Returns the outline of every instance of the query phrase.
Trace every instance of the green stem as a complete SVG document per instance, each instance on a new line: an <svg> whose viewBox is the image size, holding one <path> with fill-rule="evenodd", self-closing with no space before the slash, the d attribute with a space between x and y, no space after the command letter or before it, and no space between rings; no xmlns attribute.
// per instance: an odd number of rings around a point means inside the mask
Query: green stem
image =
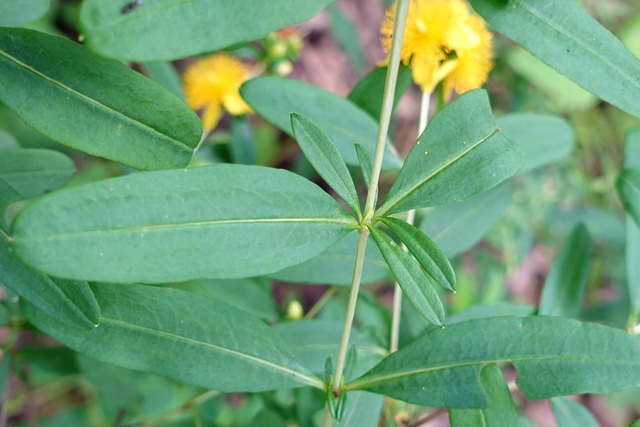
<svg viewBox="0 0 640 427"><path fill-rule="evenodd" d="M339 288L338 286L331 286L322 296L307 313L304 317L306 319L310 319L314 318L317 314L330 300L337 292Z"/></svg>

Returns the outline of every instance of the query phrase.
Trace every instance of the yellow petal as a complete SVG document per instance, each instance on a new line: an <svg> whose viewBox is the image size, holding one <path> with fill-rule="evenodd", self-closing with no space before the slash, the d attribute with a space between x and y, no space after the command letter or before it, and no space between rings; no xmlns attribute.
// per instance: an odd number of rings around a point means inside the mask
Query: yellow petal
<svg viewBox="0 0 640 427"><path fill-rule="evenodd" d="M222 109L219 103L209 103L204 109L202 116L203 127L204 133L208 133L212 131L217 125L222 115Z"/></svg>
<svg viewBox="0 0 640 427"><path fill-rule="evenodd" d="M246 114L252 112L251 107L243 100L238 91L233 92L235 93L231 93L227 96L223 98L222 103L225 110L234 115L239 115Z"/></svg>

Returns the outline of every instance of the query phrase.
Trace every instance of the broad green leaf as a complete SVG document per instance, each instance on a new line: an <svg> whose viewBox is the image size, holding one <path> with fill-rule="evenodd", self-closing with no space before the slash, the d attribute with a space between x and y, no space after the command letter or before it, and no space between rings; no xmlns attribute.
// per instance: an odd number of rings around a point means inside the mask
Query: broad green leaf
<svg viewBox="0 0 640 427"><path fill-rule="evenodd" d="M201 136L201 125L197 116L181 101L154 82L116 61L106 59L92 53L82 46L67 39L30 30L14 28L0 28L0 87L5 88L0 93L0 100L13 110L27 123L50 138L75 149L141 169L166 169L186 166Z"/></svg>
<svg viewBox="0 0 640 427"><path fill-rule="evenodd" d="M22 198L22 196L11 186L2 179L0 179L0 230L8 233L9 228L6 216L6 211L9 204Z"/></svg>
<svg viewBox="0 0 640 427"><path fill-rule="evenodd" d="M356 143L361 145L373 156L379 126L373 118L349 101L323 89L301 81L281 77L263 76L248 81L241 87L240 92L245 101L260 115L288 134L293 136L290 118L291 112L307 117L324 130L335 143L344 161L350 165L359 165L354 145ZM384 154L383 168L399 169L403 164L389 141Z"/></svg>
<svg viewBox="0 0 640 427"><path fill-rule="evenodd" d="M325 181L345 202L352 212L360 218L361 214L360 203L355 185L347 167L332 139L318 126L310 120L292 112L291 117L291 124L294 136L303 152L316 171Z"/></svg>
<svg viewBox="0 0 640 427"><path fill-rule="evenodd" d="M347 57L352 67L356 74L360 74L365 63L364 50L360 42L358 33L354 25L344 13L340 9L334 5L330 5L325 9L329 19L329 26L332 35Z"/></svg>
<svg viewBox="0 0 640 427"><path fill-rule="evenodd" d="M36 327L70 348L95 359L122 367L158 374L181 382L226 392L259 391L304 385L319 386L320 382L305 369L274 332L261 321L226 304L179 290L138 285L114 285L102 284L91 285L102 311L101 324L91 330L75 331L62 325L27 304L22 305L24 314Z"/></svg>
<svg viewBox="0 0 640 427"><path fill-rule="evenodd" d="M430 280L416 260L399 246L384 232L374 227L369 227L371 234L402 290L412 304L425 319L434 324L439 325L443 325L445 316L442 304Z"/></svg>
<svg viewBox="0 0 640 427"><path fill-rule="evenodd" d="M556 397L549 400L551 408L555 416L558 427L599 427L599 424L590 412L584 406L579 403L564 397Z"/></svg>
<svg viewBox="0 0 640 427"><path fill-rule="evenodd" d="M14 27L23 25L35 21L46 13L51 8L51 0L0 0L0 27Z"/></svg>
<svg viewBox="0 0 640 427"><path fill-rule="evenodd" d="M182 85L182 81L178 72L171 62L149 62L142 65L147 71L151 78L171 93L183 100L185 98Z"/></svg>
<svg viewBox="0 0 640 427"><path fill-rule="evenodd" d="M18 294L22 298L31 302L36 309L50 316L55 321L74 329L93 329L100 321L100 309L87 283L82 281L72 281L48 277L31 270L16 258L5 235L0 232L0 282Z"/></svg>
<svg viewBox="0 0 640 427"><path fill-rule="evenodd" d="M573 146L574 140L572 129L566 121L558 116L521 113L514 113L497 118L497 125L508 139L514 142L526 152L524 163L518 174L523 174L565 157L569 154Z"/></svg>
<svg viewBox="0 0 640 427"><path fill-rule="evenodd" d="M417 208L449 204L462 200L490 189L517 172L523 162L523 152L519 147L505 138L495 124L486 91L478 89L466 93L450 104L433 118L409 154L400 172L385 201L376 213L376 217Z"/></svg>
<svg viewBox="0 0 640 427"><path fill-rule="evenodd" d="M6 182L25 198L35 197L49 192L61 187L68 183L75 174L75 165L69 157L59 152L46 149L18 149L0 149L0 179Z"/></svg>
<svg viewBox="0 0 640 427"><path fill-rule="evenodd" d="M499 367L495 363L484 367L480 373L480 381L490 400L490 407L483 409L450 409L449 412L451 427L467 427L472 426L485 427L489 426L494 427L514 427L519 425L519 420L515 405L509 389L503 377Z"/></svg>
<svg viewBox="0 0 640 427"><path fill-rule="evenodd" d="M384 217L379 220L389 227L398 237L420 264L432 280L446 289L453 291L455 288L455 273L448 259L436 244L428 237L418 229L405 221L389 217Z"/></svg>
<svg viewBox="0 0 640 427"><path fill-rule="evenodd" d="M240 278L272 273L314 257L357 227L354 218L348 215L336 201L314 184L288 171L255 166L233 165L220 165L190 169L135 174L63 190L45 197L24 209L15 219L12 228L14 233L13 246L17 255L28 264L56 276L122 283L166 283L202 278Z"/></svg>
<svg viewBox="0 0 640 427"><path fill-rule="evenodd" d="M635 169L624 169L616 181L616 187L627 212L635 222L637 226L640 226L640 168Z"/></svg>
<svg viewBox="0 0 640 427"><path fill-rule="evenodd" d="M428 235L439 246L446 256L453 257L469 249L479 242L489 229L497 220L510 203L514 192L513 180L510 180L486 192L480 194L458 203L437 207L430 211L420 224L420 229Z"/></svg>
<svg viewBox="0 0 640 427"><path fill-rule="evenodd" d="M127 2L105 2L101 0L88 0L83 2L79 25L81 37L89 48L105 56L131 61L164 61L184 58L259 39L274 31L306 21L334 0L307 0L297 1L294 8L289 0L271 0L264 2L245 0L146 0L126 12Z"/></svg>
<svg viewBox="0 0 640 427"><path fill-rule="evenodd" d="M373 168L373 161L369 153L359 144L355 144L356 154L357 152L358 161L366 187L369 188L370 178L371 173Z"/></svg>
<svg viewBox="0 0 640 427"><path fill-rule="evenodd" d="M625 245L625 252L627 283L631 308L634 314L640 314L640 263L636 260L640 259L640 229L628 213L625 217L626 240ZM625 140L624 153L624 167L628 169L640 168L640 129L634 129L628 133Z"/></svg>
<svg viewBox="0 0 640 427"><path fill-rule="evenodd" d="M497 317L472 320L451 325L443 329L436 328L389 356L362 377L346 385L347 390L366 390L424 406L443 406L457 408L489 407L490 401L478 380L482 366L493 363L512 363L517 371L517 385L529 400L584 393L605 393L635 386L640 382L640 341L622 330L560 317L535 316L531 317Z"/></svg>
<svg viewBox="0 0 640 427"><path fill-rule="evenodd" d="M0 149L11 148L20 148L20 145L13 135L0 129Z"/></svg>
<svg viewBox="0 0 640 427"><path fill-rule="evenodd" d="M368 113L377 120L379 120L382 106L382 100L387 72L387 67L378 67L362 78L354 87L347 98ZM411 68L401 64L398 73L393 106L394 109L412 82Z"/></svg>
<svg viewBox="0 0 640 427"><path fill-rule="evenodd" d="M351 286L355 264L358 238L359 234L355 231L350 233L319 255L303 263L282 270L268 276L272 279L286 282L301 283L326 284L345 286ZM373 241L368 241L367 243L361 280L363 284L374 282L389 277L390 273L385 261L377 247Z"/></svg>
<svg viewBox="0 0 640 427"><path fill-rule="evenodd" d="M589 15L587 11L575 0L506 0L470 0L471 6L496 30L517 43L549 65L575 82L604 100L633 115L640 116L640 107L637 100L640 96L640 83L637 79L637 71L640 67L640 61L614 36Z"/></svg>
<svg viewBox="0 0 640 427"><path fill-rule="evenodd" d="M574 227L556 256L544 284L540 300L538 314L545 315L560 316L578 318L580 314L591 262L592 244L588 231L583 224L579 224Z"/></svg>

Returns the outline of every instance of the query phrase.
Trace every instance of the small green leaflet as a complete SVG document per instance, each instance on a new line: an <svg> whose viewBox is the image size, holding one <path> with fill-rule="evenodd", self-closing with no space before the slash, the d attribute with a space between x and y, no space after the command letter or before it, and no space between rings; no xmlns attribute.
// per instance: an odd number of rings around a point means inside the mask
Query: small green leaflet
<svg viewBox="0 0 640 427"><path fill-rule="evenodd" d="M640 169L624 169L616 181L616 187L627 212L635 222L637 226L640 226Z"/></svg>
<svg viewBox="0 0 640 427"><path fill-rule="evenodd" d="M9 148L0 150L0 178L10 185L25 198L35 197L49 192L61 187L68 183L74 175L76 170L73 161L68 156L56 151L45 149L33 149Z"/></svg>

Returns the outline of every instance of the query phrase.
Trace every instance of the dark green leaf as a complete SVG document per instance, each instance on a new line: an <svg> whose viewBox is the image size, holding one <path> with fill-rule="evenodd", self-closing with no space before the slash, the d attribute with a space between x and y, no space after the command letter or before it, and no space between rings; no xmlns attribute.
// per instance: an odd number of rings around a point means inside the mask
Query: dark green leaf
<svg viewBox="0 0 640 427"><path fill-rule="evenodd" d="M371 115L374 119L379 120L382 106L382 102L387 72L387 67L380 67L375 69L361 79L355 86L350 93L347 98L355 104ZM409 87L412 81L411 69L403 64L400 64L395 92L393 107L395 109L402 96Z"/></svg>
<svg viewBox="0 0 640 427"><path fill-rule="evenodd" d="M590 266L592 247L591 238L585 226L580 223L574 227L562 247L557 254L545 281L539 303L539 315L545 315L560 316L577 318L580 314Z"/></svg>
<svg viewBox="0 0 640 427"><path fill-rule="evenodd" d="M10 375L10 370L12 355L10 351L3 351L2 358L0 362L0 394L4 396L5 389Z"/></svg>
<svg viewBox="0 0 640 427"><path fill-rule="evenodd" d="M616 181L616 187L627 212L634 220L637 226L640 226L640 168L636 169L624 169Z"/></svg>
<svg viewBox="0 0 640 427"><path fill-rule="evenodd" d="M9 204L22 198L22 196L11 186L2 179L0 179L0 230L1 230L7 233L9 229L8 224L6 217L6 211Z"/></svg>
<svg viewBox="0 0 640 427"><path fill-rule="evenodd" d="M385 217L379 219L394 232L420 264L432 280L446 289L453 291L455 288L455 273L448 259L436 244L420 230L404 221L395 218Z"/></svg>
<svg viewBox="0 0 640 427"><path fill-rule="evenodd" d="M479 242L489 229L497 220L510 203L514 190L513 180L510 180L486 192L480 194L458 203L444 206L437 207L430 211L420 224L420 229L432 238L448 257L453 257L469 249Z"/></svg>
<svg viewBox="0 0 640 427"><path fill-rule="evenodd" d="M47 193L63 186L68 183L75 173L75 165L69 157L59 152L46 149L18 149L0 149L0 179L5 181L25 198L37 196Z"/></svg>
<svg viewBox="0 0 640 427"><path fill-rule="evenodd" d="M231 129L231 139L230 146L233 163L252 165L257 164L258 158L257 147L257 143L252 126L246 118L241 116L235 116L232 118Z"/></svg>
<svg viewBox="0 0 640 427"><path fill-rule="evenodd" d="M555 416L558 427L599 427L600 425L589 411L581 404L572 400L562 397L556 397L549 400L551 408Z"/></svg>
<svg viewBox="0 0 640 427"><path fill-rule="evenodd" d="M46 13L51 8L51 0L0 0L0 27L14 27L23 25L35 21Z"/></svg>
<svg viewBox="0 0 640 427"><path fill-rule="evenodd" d="M349 101L325 90L301 81L281 77L263 76L248 81L240 89L241 94L247 103L259 114L285 132L292 136L290 117L291 113L303 115L321 127L333 140L345 162L351 165L359 165L353 143L361 144L373 157L378 130L378 125L374 119ZM402 162L389 142L384 155L383 168L401 168Z"/></svg>
<svg viewBox="0 0 640 427"><path fill-rule="evenodd" d="M497 30L523 47L546 63L586 89L630 114L640 116L640 107L637 100L640 96L640 82L637 78L637 71L640 67L640 62L621 42L589 15L587 11L577 2L573 0L542 1L534 0L470 0L471 7Z"/></svg>
<svg viewBox="0 0 640 427"><path fill-rule="evenodd" d="M143 65L151 78L167 90L182 100L185 98L182 85L182 81L178 72L171 62L148 62Z"/></svg>
<svg viewBox="0 0 640 427"><path fill-rule="evenodd" d="M71 328L82 329L93 329L100 321L100 309L87 283L82 281L71 281L59 279L54 279L36 272L21 263L14 255L4 234L0 232L0 282L17 293L22 298L31 302L35 308L47 314L57 322L62 323Z"/></svg>
<svg viewBox="0 0 640 427"><path fill-rule="evenodd" d="M141 169L163 169L187 166L201 135L201 125L197 116L182 102L155 83L118 62L106 59L92 53L82 46L64 38L19 28L0 28L0 87L5 88L0 93L0 100L17 113L24 121L52 139L70 147Z"/></svg>
<svg viewBox="0 0 640 427"><path fill-rule="evenodd" d="M484 367L480 373L480 383L489 396L491 406L484 409L450 409L449 412L451 427L468 427L472 426L485 427L489 426L494 427L514 427L519 425L519 420L515 405L512 396L499 368L497 364L491 364Z"/></svg>
<svg viewBox="0 0 640 427"><path fill-rule="evenodd" d="M346 385L348 390L366 390L424 406L444 406L456 408L489 406L489 399L478 380L481 367L491 363L511 362L518 371L517 384L529 400L584 393L606 393L635 386L640 382L640 341L621 330L559 317L497 317L472 320L451 325L443 329L435 328L387 358L362 377Z"/></svg>
<svg viewBox="0 0 640 427"><path fill-rule="evenodd" d="M274 332L261 321L242 311L222 303L179 290L138 285L122 285L97 284L91 286L102 311L101 323L98 327L83 331L76 331L65 327L27 304L22 305L24 313L33 324L52 337L71 348L92 358L126 368L155 373L186 383L222 391L258 391L305 385L320 386L321 382L305 369Z"/></svg>
<svg viewBox="0 0 640 427"><path fill-rule="evenodd" d="M270 0L266 3L244 0L198 0L178 1L146 0L127 12L124 8L128 2L105 2L101 0L88 0L83 2L79 24L81 37L89 48L106 56L131 61L163 61L184 58L206 52L210 52L259 39L274 31L306 21L334 0L309 0L297 1L294 8L289 0Z"/></svg>
<svg viewBox="0 0 640 427"><path fill-rule="evenodd" d="M503 116L497 119L497 125L506 137L522 148L526 152L524 164L517 174L523 174L567 156L573 147L574 139L572 129L565 120L557 116L520 113L516 113Z"/></svg>
<svg viewBox="0 0 640 427"><path fill-rule="evenodd" d="M376 213L376 216L385 216L389 214L422 207L442 205L459 201L492 188L517 172L523 162L523 152L518 146L506 139L495 125L486 91L478 89L466 93L450 104L433 118L409 154L400 172L385 201Z"/></svg>
<svg viewBox="0 0 640 427"><path fill-rule="evenodd" d="M15 219L12 228L14 233L13 246L17 255L28 264L55 276L124 283L162 283L203 278L240 278L272 273L314 257L357 227L354 218L348 215L336 201L314 184L288 171L255 166L233 165L220 165L209 167L136 174L63 190L45 197L24 209Z"/></svg>
<svg viewBox="0 0 640 427"><path fill-rule="evenodd" d="M373 168L373 161L369 153L359 144L355 144L356 151L359 165L362 172L363 177L366 187L369 188L370 178L371 173Z"/></svg>
<svg viewBox="0 0 640 427"><path fill-rule="evenodd" d="M322 129L310 120L292 112L291 117L291 124L294 136L303 152L318 173L325 181L345 202L350 209L360 218L361 214L359 198L351 175L334 142Z"/></svg>
<svg viewBox="0 0 640 427"><path fill-rule="evenodd" d="M443 325L445 316L442 304L430 280L416 260L399 246L386 234L382 231L374 227L369 227L371 234L402 290L412 304L425 319L434 324L439 325Z"/></svg>

